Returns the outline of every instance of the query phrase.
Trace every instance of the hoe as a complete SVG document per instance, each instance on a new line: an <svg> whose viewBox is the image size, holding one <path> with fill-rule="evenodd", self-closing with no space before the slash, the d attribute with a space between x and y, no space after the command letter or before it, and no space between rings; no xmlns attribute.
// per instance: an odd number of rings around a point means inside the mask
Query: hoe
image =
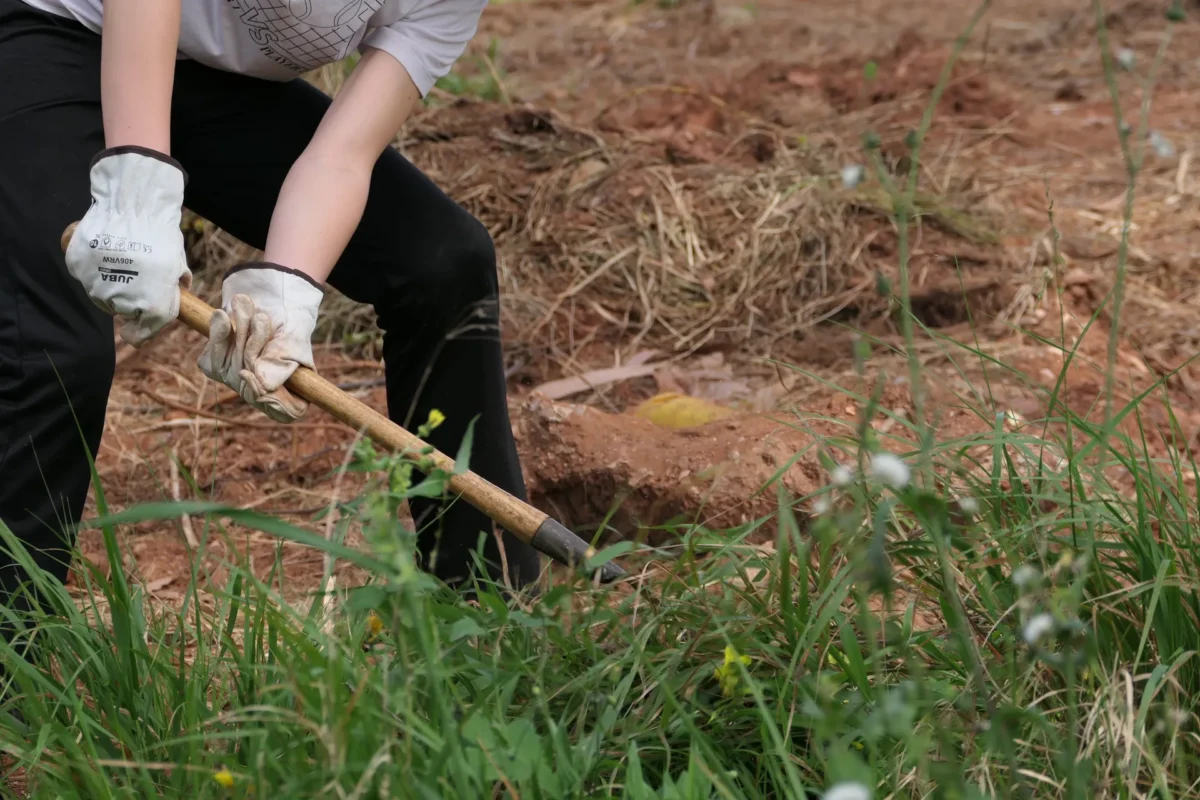
<svg viewBox="0 0 1200 800"><path fill-rule="evenodd" d="M584 564L590 549L587 543L563 525L542 512L508 493L471 471L454 474L454 460L435 449L428 456L435 466L450 473L450 488L491 519L544 554L569 567L578 568ZM428 447L421 439L365 404L352 397L307 367L300 367L287 382L287 389L357 430L363 430L377 441L400 452L419 452ZM189 291L181 289L180 319L189 327L207 338L213 308ZM611 560L599 568L600 579L607 584L625 572ZM78 223L72 223L63 232L60 244L65 252Z"/></svg>

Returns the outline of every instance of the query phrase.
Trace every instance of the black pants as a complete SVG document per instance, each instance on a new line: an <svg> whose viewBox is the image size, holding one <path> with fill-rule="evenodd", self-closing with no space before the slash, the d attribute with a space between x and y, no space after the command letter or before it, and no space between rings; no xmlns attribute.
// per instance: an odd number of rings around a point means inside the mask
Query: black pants
<svg viewBox="0 0 1200 800"><path fill-rule="evenodd" d="M66 225L82 216L90 204L88 162L104 146L100 98L100 37L71 21L40 13L17 0L0 0L0 303L0 517L38 557L44 570L65 581L72 528L80 518L90 481L86 448L97 452L115 365L112 319L93 306L66 269L58 238ZM525 489L507 411L503 362L498 333L498 285L494 247L486 228L390 147L375 166L364 216L328 283L355 301L372 304L383 332L389 417L414 431L434 407L446 414L429 443L453 456L471 419L477 417L471 467L494 484L524 499ZM301 79L279 84L178 61L172 107L172 153L189 172L184 205L254 247L264 248L273 205L289 168L304 149L331 100ZM484 555L495 566L502 562L489 519L459 498L446 505L419 499L409 504L422 527L423 566L452 584L468 574L481 530L487 533ZM537 552L503 532L510 581L520 586L536 578L540 566ZM13 582L25 579L6 554L0 554L0 603L7 603ZM436 563L428 563L436 536Z"/></svg>

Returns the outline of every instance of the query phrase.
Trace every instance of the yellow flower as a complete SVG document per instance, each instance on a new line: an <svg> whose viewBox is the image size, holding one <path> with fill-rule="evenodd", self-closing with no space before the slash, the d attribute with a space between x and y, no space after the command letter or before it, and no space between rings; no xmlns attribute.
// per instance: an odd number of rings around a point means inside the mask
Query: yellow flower
<svg viewBox="0 0 1200 800"><path fill-rule="evenodd" d="M370 637L373 638L380 634L383 628L383 623L380 617L372 610L369 614L367 621L367 626Z"/></svg>
<svg viewBox="0 0 1200 800"><path fill-rule="evenodd" d="M213 774L213 779L224 788L228 789L233 787L235 781L234 777L230 771L223 768Z"/></svg>
<svg viewBox="0 0 1200 800"><path fill-rule="evenodd" d="M724 662L722 666L714 668L714 675L720 682L723 694L728 697L732 695L738 684L739 674L734 664L739 662L747 666L752 662L749 656L739 655L733 647L726 645L724 652Z"/></svg>
<svg viewBox="0 0 1200 800"><path fill-rule="evenodd" d="M439 410L435 408L430 411L427 424L432 429L436 428L442 424L445 420L444 414Z"/></svg>

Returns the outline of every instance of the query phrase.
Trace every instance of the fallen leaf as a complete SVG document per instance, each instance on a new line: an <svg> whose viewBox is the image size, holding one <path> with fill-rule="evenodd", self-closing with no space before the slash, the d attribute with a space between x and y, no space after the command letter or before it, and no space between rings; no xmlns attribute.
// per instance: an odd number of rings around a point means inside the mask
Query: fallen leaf
<svg viewBox="0 0 1200 800"><path fill-rule="evenodd" d="M785 75L787 82L800 88L812 89L820 86L820 76L816 73L809 70L799 69L792 69Z"/></svg>
<svg viewBox="0 0 1200 800"><path fill-rule="evenodd" d="M647 363L649 359L659 354L660 351L651 349L640 351L633 356L627 363L628 366L639 365Z"/></svg>
<svg viewBox="0 0 1200 800"><path fill-rule="evenodd" d="M598 159L588 159L581 163L572 173L568 182L568 193L573 193L583 188L608 170L608 166L605 162Z"/></svg>
<svg viewBox="0 0 1200 800"><path fill-rule="evenodd" d="M146 585L146 591L152 594L157 592L174 582L177 578L174 576L169 576L157 579L150 582Z"/></svg>
<svg viewBox="0 0 1200 800"><path fill-rule="evenodd" d="M658 395L645 401L634 410L633 415L647 419L659 426L671 429L682 429L697 426L733 415L734 410L700 398L669 392Z"/></svg>

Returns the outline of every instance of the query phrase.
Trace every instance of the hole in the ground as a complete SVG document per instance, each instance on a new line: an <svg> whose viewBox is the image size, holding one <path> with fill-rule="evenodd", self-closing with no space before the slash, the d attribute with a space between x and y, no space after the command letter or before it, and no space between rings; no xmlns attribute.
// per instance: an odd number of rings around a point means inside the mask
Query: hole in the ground
<svg viewBox="0 0 1200 800"><path fill-rule="evenodd" d="M976 287L951 286L926 289L912 296L911 303L913 314L922 324L932 328L945 328L993 316L1001 311L1011 299L1011 289L1003 284L990 282Z"/></svg>
<svg viewBox="0 0 1200 800"><path fill-rule="evenodd" d="M913 314L922 325L931 328L948 328L972 321L980 323L993 317L1004 309L1013 298L1013 289L1007 285L991 281L981 283L975 286L962 287L956 281L943 286L919 288L910 297ZM879 323L887 324L888 300L874 293L864 294L829 317L825 321L873 331ZM893 286L893 293L899 290Z"/></svg>

